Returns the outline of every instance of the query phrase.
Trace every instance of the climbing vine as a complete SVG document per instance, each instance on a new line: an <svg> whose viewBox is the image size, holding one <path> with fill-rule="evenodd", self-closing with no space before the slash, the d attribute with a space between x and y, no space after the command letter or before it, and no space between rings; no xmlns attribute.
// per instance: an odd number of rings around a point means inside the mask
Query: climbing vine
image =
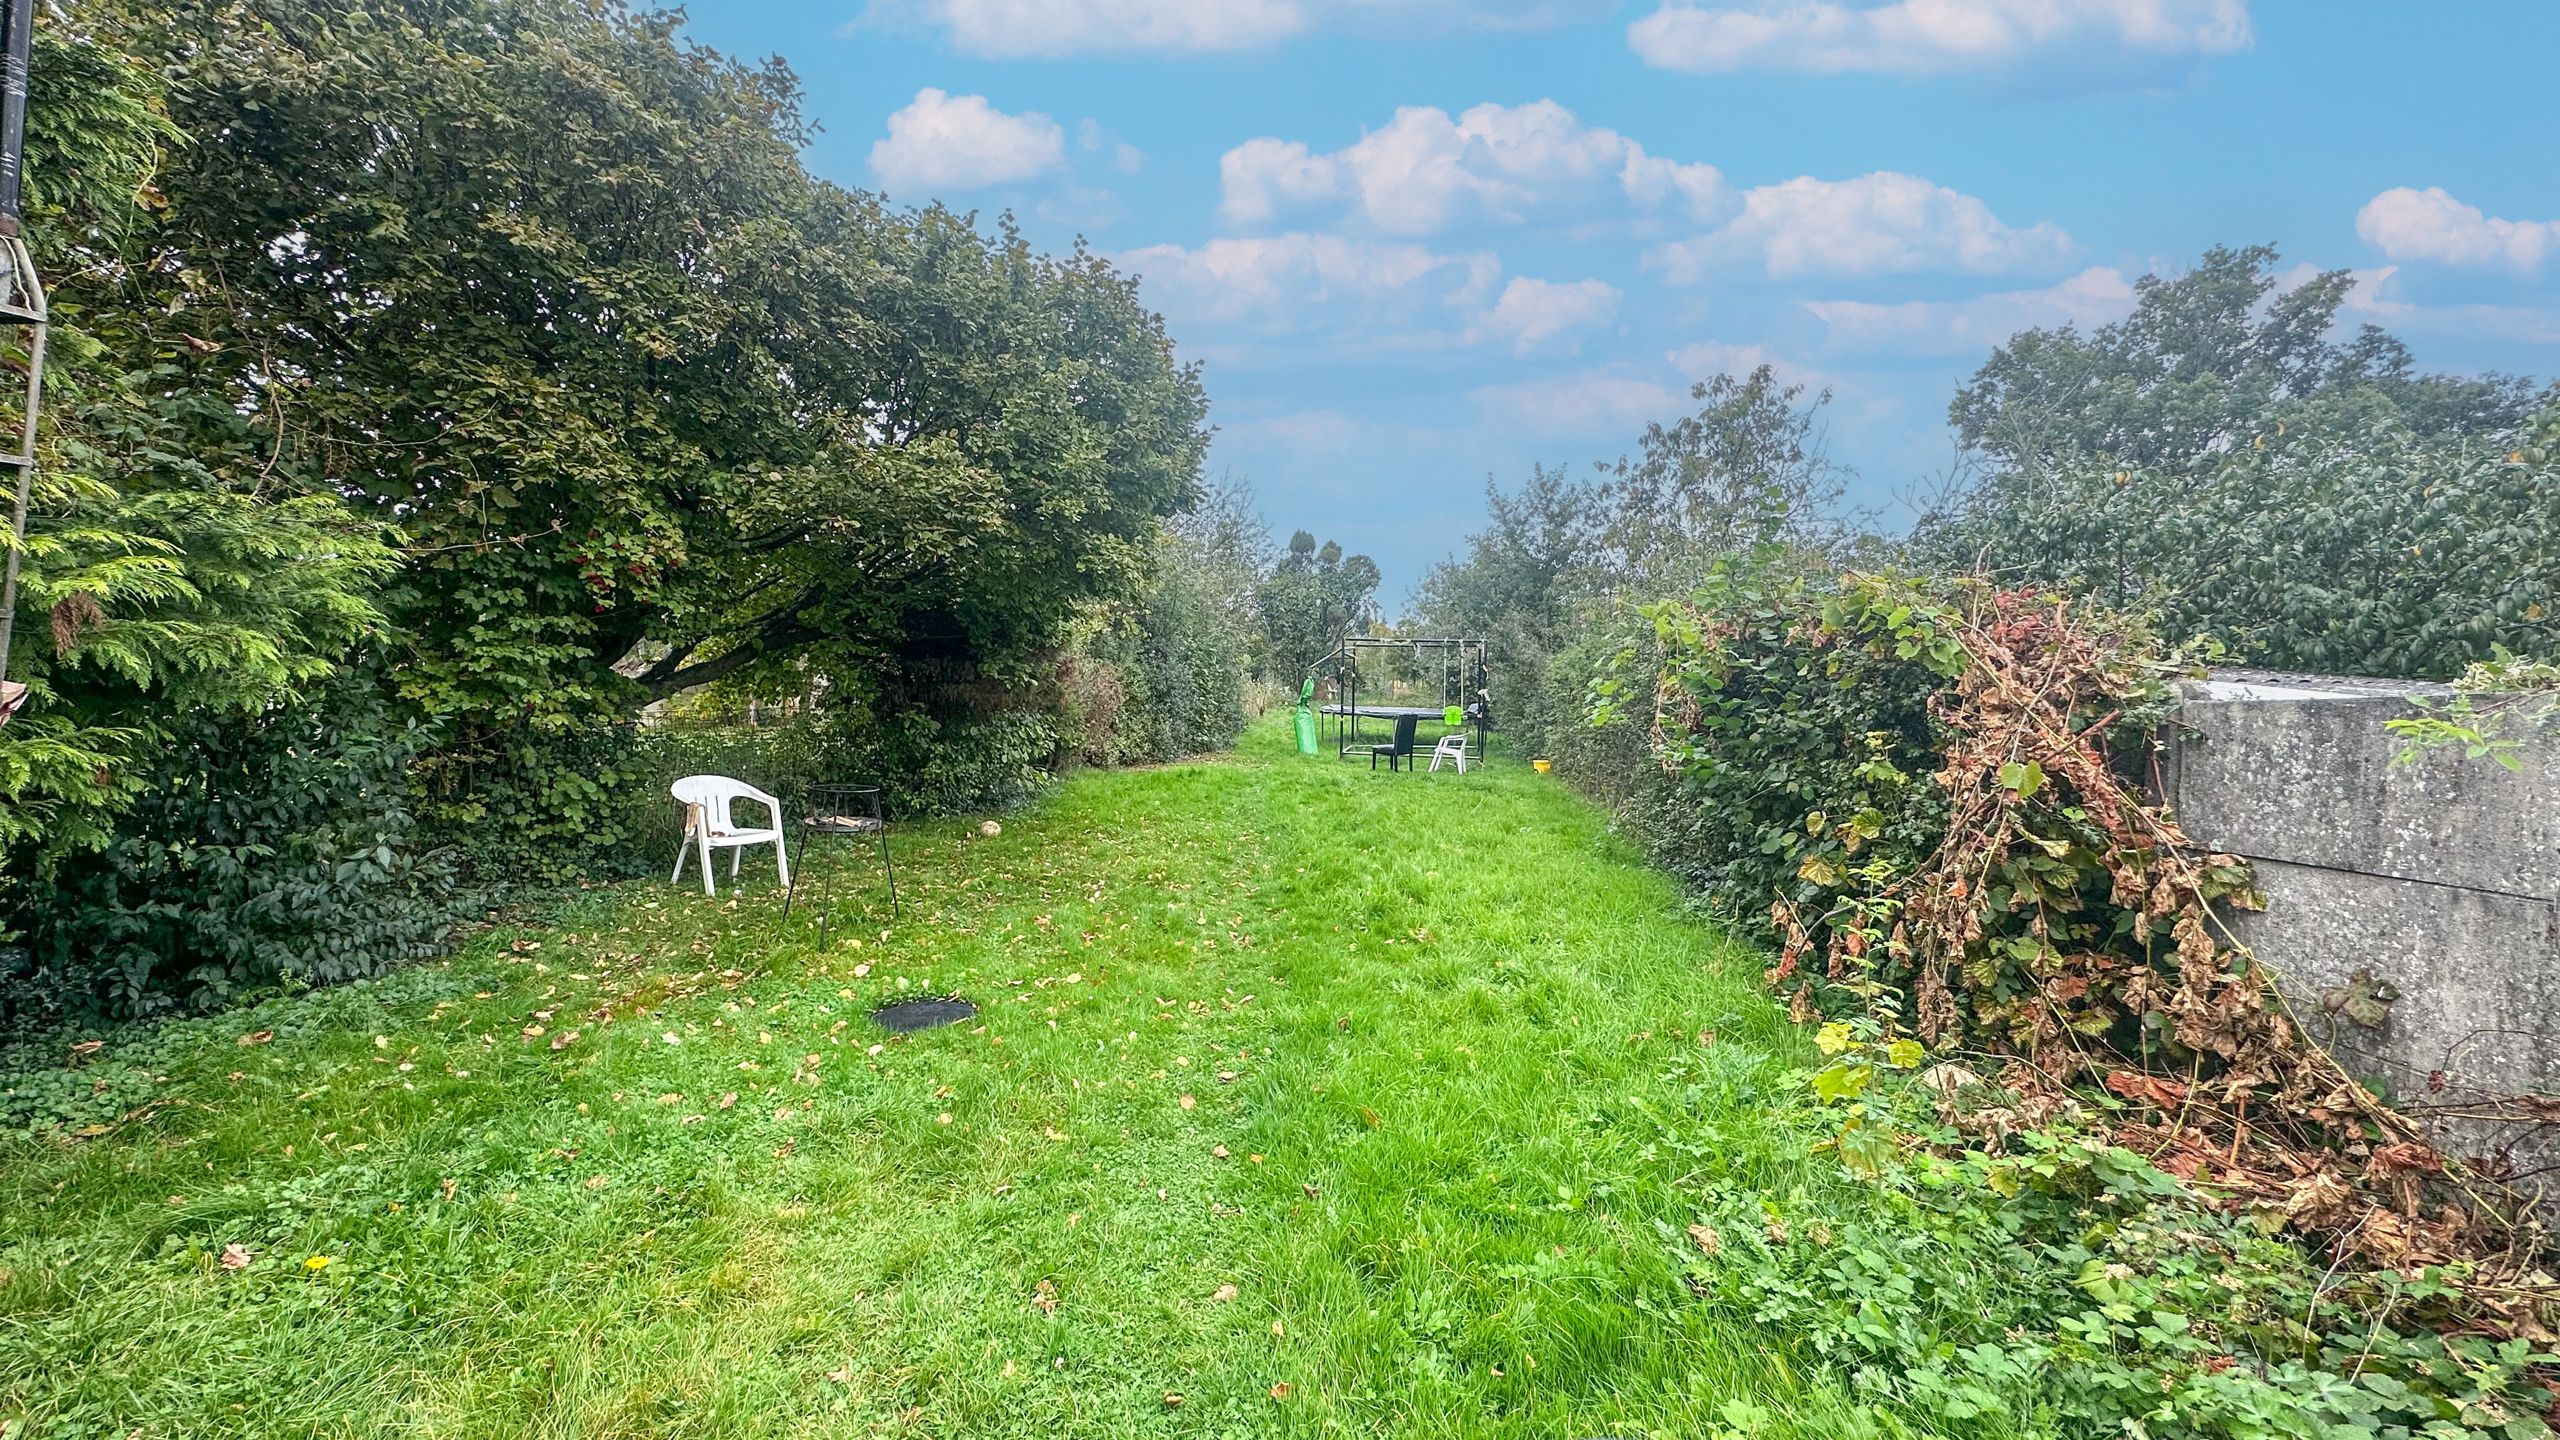
<svg viewBox="0 0 2560 1440"><path fill-rule="evenodd" d="M2483 1308L2527 1328L2546 1278L2523 1259L2521 1212L2467 1183L2414 1125L2358 1083L2292 1019L2278 984L2228 933L2224 917L2262 904L2244 860L2197 845L2152 795L2153 737L2174 707L2173 680L2202 657L2164 649L2141 623L2054 592L1879 574L1808 575L1781 553L1766 552L1724 564L1691 596L1642 608L1650 643L1627 647L1593 690L1596 723L1649 725L1653 753L1687 798L1688 838L1709 834L1720 861L1709 892L1735 914L1762 918L1778 954L1766 977L1800 1021L1824 1021L1816 1092L1843 1117L1834 1145L1853 1168L1876 1169L1916 1141L1895 1133L1865 1092L1882 1071L1918 1068L1947 1121L1973 1134L2015 1134L2068 1115L2099 1114L2114 1140L2271 1230L2291 1228L2356 1261L2394 1268L2466 1264Z"/></svg>

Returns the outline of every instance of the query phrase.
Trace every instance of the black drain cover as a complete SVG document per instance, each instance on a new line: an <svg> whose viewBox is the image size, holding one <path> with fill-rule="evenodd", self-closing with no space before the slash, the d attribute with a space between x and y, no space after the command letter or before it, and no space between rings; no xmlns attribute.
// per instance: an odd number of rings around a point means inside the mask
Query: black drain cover
<svg viewBox="0 0 2560 1440"><path fill-rule="evenodd" d="M894 1002L874 1010L870 1016L876 1023L893 1032L907 1033L965 1022L978 1014L977 1008L972 1002L956 997L924 998Z"/></svg>

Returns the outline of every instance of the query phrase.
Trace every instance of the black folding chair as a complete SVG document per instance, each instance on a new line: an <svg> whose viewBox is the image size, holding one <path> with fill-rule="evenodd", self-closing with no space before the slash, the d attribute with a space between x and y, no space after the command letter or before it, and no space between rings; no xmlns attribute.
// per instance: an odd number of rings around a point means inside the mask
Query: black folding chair
<svg viewBox="0 0 2560 1440"><path fill-rule="evenodd" d="M1408 765L1414 753L1419 716L1408 714L1395 717L1392 742L1369 747L1372 771L1380 757L1387 758L1391 772L1403 765Z"/></svg>

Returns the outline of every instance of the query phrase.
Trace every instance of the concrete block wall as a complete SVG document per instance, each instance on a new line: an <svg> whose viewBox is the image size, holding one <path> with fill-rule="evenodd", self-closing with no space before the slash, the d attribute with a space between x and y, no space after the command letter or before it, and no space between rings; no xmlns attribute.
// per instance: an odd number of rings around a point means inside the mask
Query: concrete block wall
<svg viewBox="0 0 2560 1440"><path fill-rule="evenodd" d="M2560 730L2530 734L2522 773L2445 749L2394 766L2401 743L2383 723L2411 712L2408 683L2232 671L2190 684L2168 744L2162 783L2188 833L2200 843L2250 859L2270 903L2263 914L2233 916L2233 930L2279 978L2298 1016L2352 1069L2407 1104L2453 1104L2468 1096L2560 1091ZM2513 1144L2527 1168L2560 1160L2556 1138L2451 1120L2442 1135L2454 1150L2480 1155ZM2360 969L2398 993L2380 1026L2366 1027L2332 1008Z"/></svg>

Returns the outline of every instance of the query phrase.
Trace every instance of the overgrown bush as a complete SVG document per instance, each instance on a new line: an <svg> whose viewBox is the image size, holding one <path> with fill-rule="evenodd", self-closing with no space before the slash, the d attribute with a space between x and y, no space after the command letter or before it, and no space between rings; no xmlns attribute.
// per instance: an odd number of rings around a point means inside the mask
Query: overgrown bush
<svg viewBox="0 0 2560 1440"><path fill-rule="evenodd" d="M1845 473L1826 456L1821 420L1830 396L1781 383L1766 364L1743 376L1717 375L1690 388L1696 411L1646 427L1635 453L1599 467L1588 482L1541 464L1515 492L1487 486L1488 526L1467 538L1466 554L1432 567L1414 601L1424 624L1437 633L1487 638L1492 644L1497 724L1510 744L1565 765L1570 753L1591 743L1583 722L1589 680L1606 646L1595 648L1594 635L1615 634L1624 622L1623 601L1677 592L1725 558L1765 543L1817 555L1848 544L1836 514ZM1578 780L1614 792L1626 783L1611 767L1575 766Z"/></svg>
<svg viewBox="0 0 2560 1440"><path fill-rule="evenodd" d="M568 883L583 879L619 878L632 873L633 845L644 837L631 825L632 795L650 775L637 726L627 721L596 720L564 728L483 736L475 743L442 746L420 758L416 790L423 800L422 823L438 842L453 847L472 879L492 885Z"/></svg>
<svg viewBox="0 0 2560 1440"><path fill-rule="evenodd" d="M2513 1205L2475 1192L2425 1197L2448 1164L2416 1126L2358 1084L2295 1026L2273 978L2228 935L2223 912L2260 905L2245 861L2193 844L2144 786L2142 764L2173 701L2165 679L2182 665L2137 624L2053 592L1853 573L1808 575L1775 547L1719 567L1693 596L1644 607L1652 648L1621 651L1621 669L1595 686L1599 720L1647 725L1651 751L1687 792L1650 815L1654 847L1777 943L1767 980L1799 1019L1831 1018L1825 1048L1880 1047L1902 1066L1930 1052L1992 1057L2020 1097L2056 1084L2099 1084L2143 1110L2143 1151L2180 1176L2210 1175L2221 1195L2368 1267L2479 1263L2501 1279L2475 1290L2488 1308L2506 1305L2502 1285L2532 1268ZM1894 1142L1852 1106L1835 1142L1854 1167L1881 1169ZM1827 1096L1853 1102L1875 1067L1853 1055L1819 1076Z"/></svg>
<svg viewBox="0 0 2560 1440"><path fill-rule="evenodd" d="M2549 1435L2537 1367L2549 1359L2526 1341L2439 1335L2428 1326L2450 1292L2435 1276L2339 1275L2246 1219L2219 1212L2135 1154L2067 1121L1991 1146L1939 1122L1913 1086L1893 1102L1905 1130L1927 1142L1867 1173L1816 1174L1774 1191L1764 1176L1731 1172L1724 1147L1666 1120L1660 1149L1702 1176L1696 1223L1662 1235L1704 1305L1762 1326L1794 1361L1841 1372L1879 1408L1948 1436L2226 1440L2522 1440ZM1776 1100L1758 1122L1815 1143L1831 1118L1799 1089Z"/></svg>
<svg viewBox="0 0 2560 1440"><path fill-rule="evenodd" d="M1678 783L1630 787L1626 824L1657 862L1690 882L1728 914L1764 931L1773 898L1823 911L1853 865L1911 869L1945 832L1945 800L1930 782L1938 741L1928 704L1946 680L1897 645L1870 645L1823 633L1823 611L1843 596L1847 582L1802 553L1771 547L1718 563L1691 597L1637 608L1643 628L1595 670L1599 733L1621 737L1608 747L1613 767L1632 750L1639 768Z"/></svg>
<svg viewBox="0 0 2560 1440"><path fill-rule="evenodd" d="M2151 611L2172 636L2212 636L2247 664L2331 673L2445 679L2497 654L2560 655L2560 407L2511 432L2478 436L2424 436L2395 421L2352 416L2297 417L2288 432L2177 468L2122 467L2094 457L2047 472L2013 471L1988 481L1922 529L1929 555L2066 586L2118 608Z"/></svg>
<svg viewBox="0 0 2560 1440"><path fill-rule="evenodd" d="M667 789L676 778L701 773L730 775L774 794L794 811L813 784L855 784L880 786L884 808L894 818L913 819L1016 805L1048 788L1063 741L1058 716L1038 708L995 709L986 713L903 711L884 721L849 703L750 728L742 725L641 729L621 767L630 780L617 791L614 826L625 872L670 863L681 820Z"/></svg>
<svg viewBox="0 0 2560 1440"><path fill-rule="evenodd" d="M2053 583L2122 611L2150 612L2174 640L2212 635L2246 664L2367 675L2447 679L2502 647L2526 656L2560 655L2560 394L2512 377L2419 375L2401 343L2371 326L2341 339L2340 312L2356 280L2342 271L2282 286L2273 249L2212 250L2186 275L2144 277L2134 314L2085 336L2067 328L2012 336L1957 395L1949 416L1980 466L1974 478L1922 519L1914 540L1925 564L1965 573L1982 566L2014 583Z"/></svg>
<svg viewBox="0 0 2560 1440"><path fill-rule="evenodd" d="M1246 660L1246 639L1234 616L1219 609L1215 597L1187 575L1165 579L1151 590L1140 611L1137 654L1147 710L1141 729L1145 737L1144 760L1163 761L1230 747L1241 733L1244 722L1242 689Z"/></svg>
<svg viewBox="0 0 2560 1440"><path fill-rule="evenodd" d="M1157 763L1230 746L1242 731L1248 627L1230 610L1175 543L1167 545L1166 566L1133 605L1101 617L1093 634L1061 661L1058 674L1063 723L1078 759L1096 766Z"/></svg>
<svg viewBox="0 0 2560 1440"><path fill-rule="evenodd" d="M1615 665L1638 671L1652 651L1651 625L1626 607L1594 605L1583 632L1539 667L1529 668L1519 678L1531 693L1515 709L1522 719L1504 724L1531 753L1551 759L1557 775L1606 807L1655 862L1669 867L1681 846L1650 823L1645 813L1655 796L1678 788L1653 757L1646 727L1623 719L1596 725L1591 720L1594 681ZM1694 871L1677 871L1696 883L1704 878Z"/></svg>
<svg viewBox="0 0 2560 1440"><path fill-rule="evenodd" d="M0 974L0 1018L39 1019L58 1014L127 1016L220 1005L261 990L365 977L432 952L458 914L451 852L420 847L408 803L409 769L430 738L422 725L395 716L374 680L354 676L311 698L249 719L201 712L179 725L105 847L69 855L50 874L13 880L25 940Z"/></svg>

